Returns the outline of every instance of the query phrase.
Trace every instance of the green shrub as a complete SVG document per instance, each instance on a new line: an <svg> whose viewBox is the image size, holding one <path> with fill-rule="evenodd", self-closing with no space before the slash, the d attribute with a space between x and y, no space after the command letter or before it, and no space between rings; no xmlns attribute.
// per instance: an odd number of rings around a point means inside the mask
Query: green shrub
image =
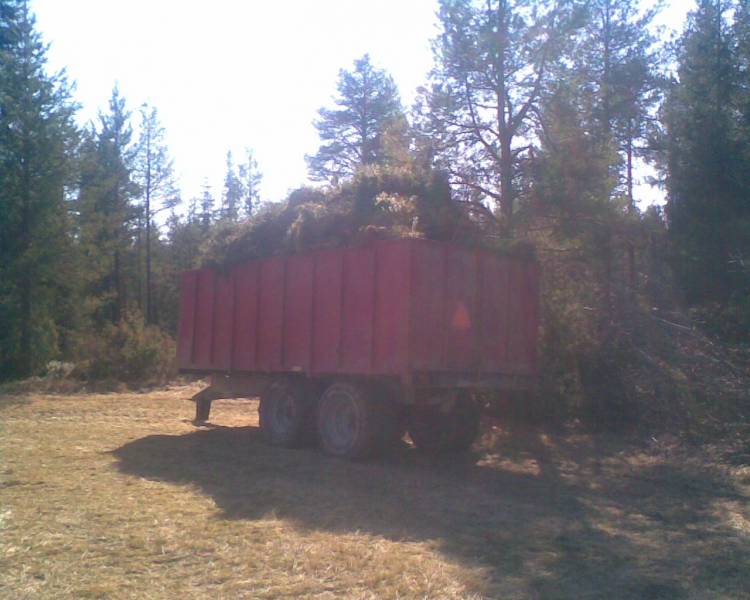
<svg viewBox="0 0 750 600"><path fill-rule="evenodd" d="M165 382L175 374L175 344L170 336L157 327L145 325L141 316L137 313L130 313L117 324L108 324L99 332L87 334L80 347L82 359L77 369L79 375L91 380L115 380L137 385L161 383Z"/></svg>
<svg viewBox="0 0 750 600"><path fill-rule="evenodd" d="M750 338L750 294L736 293L725 303L712 302L695 307L691 310L693 319L707 331L728 342L747 345Z"/></svg>

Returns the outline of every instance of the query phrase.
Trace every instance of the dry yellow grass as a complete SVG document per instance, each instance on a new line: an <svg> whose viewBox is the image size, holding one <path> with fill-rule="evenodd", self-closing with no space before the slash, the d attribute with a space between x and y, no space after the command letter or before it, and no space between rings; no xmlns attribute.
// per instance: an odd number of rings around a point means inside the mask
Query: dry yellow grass
<svg viewBox="0 0 750 600"><path fill-rule="evenodd" d="M477 454L462 460L428 458L406 448L374 463L354 464L324 457L313 449L283 450L261 444L253 401L216 401L210 427L196 429L189 423L194 405L185 400L196 390L184 387L143 394L0 396L0 595L4 598L484 598L750 598L750 470L746 447L707 455L665 444L637 448L613 436L590 436L488 427Z"/></svg>

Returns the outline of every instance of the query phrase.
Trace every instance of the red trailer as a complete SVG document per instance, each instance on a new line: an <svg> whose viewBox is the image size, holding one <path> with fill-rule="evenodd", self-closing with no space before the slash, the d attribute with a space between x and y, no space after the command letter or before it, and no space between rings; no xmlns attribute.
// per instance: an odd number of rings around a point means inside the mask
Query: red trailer
<svg viewBox="0 0 750 600"><path fill-rule="evenodd" d="M368 455L407 429L415 445L430 449L467 449L477 432L481 407L475 396L478 390L529 387L536 373L539 282L539 266L531 260L498 256L492 252L422 239L383 240L356 247L317 250L306 254L279 256L248 262L224 273L207 268L183 273L178 341L178 363L181 372L213 375L212 385L196 396L198 422L207 419L212 398L260 396L260 427L270 443L292 446L318 436L324 449L331 454L356 458Z"/></svg>

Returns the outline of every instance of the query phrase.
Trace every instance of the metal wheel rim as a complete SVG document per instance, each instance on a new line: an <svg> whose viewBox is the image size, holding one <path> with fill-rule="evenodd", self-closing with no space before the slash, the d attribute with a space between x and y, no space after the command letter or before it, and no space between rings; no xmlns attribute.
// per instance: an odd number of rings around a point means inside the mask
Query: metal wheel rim
<svg viewBox="0 0 750 600"><path fill-rule="evenodd" d="M273 404L272 416L273 426L276 431L285 433L293 430L297 411L296 403L291 395L285 394L275 400Z"/></svg>
<svg viewBox="0 0 750 600"><path fill-rule="evenodd" d="M357 411L353 403L345 395L336 395L329 398L326 403L326 409L322 425L327 441L336 451L344 451L351 447L356 439L359 428Z"/></svg>

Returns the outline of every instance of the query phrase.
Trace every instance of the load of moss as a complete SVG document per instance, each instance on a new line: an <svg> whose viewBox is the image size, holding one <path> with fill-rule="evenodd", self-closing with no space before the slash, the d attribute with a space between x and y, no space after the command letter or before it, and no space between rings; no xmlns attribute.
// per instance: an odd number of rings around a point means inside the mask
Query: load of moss
<svg viewBox="0 0 750 600"><path fill-rule="evenodd" d="M453 199L447 178L436 170L425 171L411 167L366 167L345 183L324 189L302 188L295 190L284 202L267 204L251 218L241 223L224 223L215 228L203 252L203 264L225 269L248 260L277 255L293 254L319 248L349 246L374 240L411 237L455 242L467 245L507 250L497 231L497 225L487 214L483 217L467 205Z"/></svg>

